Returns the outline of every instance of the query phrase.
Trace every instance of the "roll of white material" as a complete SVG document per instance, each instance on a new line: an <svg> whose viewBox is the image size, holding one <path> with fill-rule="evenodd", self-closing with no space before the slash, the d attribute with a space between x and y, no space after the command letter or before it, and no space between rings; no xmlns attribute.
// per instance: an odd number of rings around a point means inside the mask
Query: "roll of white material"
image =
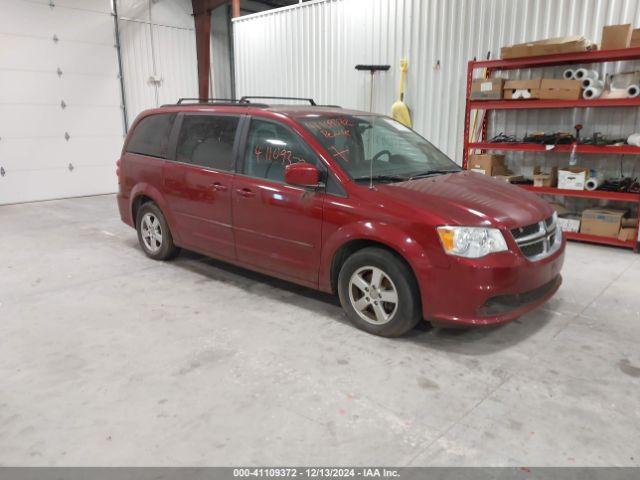
<svg viewBox="0 0 640 480"><path fill-rule="evenodd" d="M591 191L595 190L604 182L603 178L598 176L599 177L591 177L586 180L585 185L585 189Z"/></svg>
<svg viewBox="0 0 640 480"><path fill-rule="evenodd" d="M636 85L640 84L640 72L633 72L629 73L623 73L615 74L611 76L610 87L611 92L615 94L622 94L620 97L616 96L616 98L625 98L627 95L627 90L629 86Z"/></svg>
<svg viewBox="0 0 640 480"><path fill-rule="evenodd" d="M604 89L604 81L591 78L585 78L582 82L582 87L586 89L586 88L593 87L597 88Z"/></svg>
<svg viewBox="0 0 640 480"><path fill-rule="evenodd" d="M599 75L597 71L593 70L589 70L584 68L579 68L581 69L576 70L574 74L574 79L579 80L583 80L587 78L591 78L595 80L599 80Z"/></svg>
<svg viewBox="0 0 640 480"><path fill-rule="evenodd" d="M529 99L531 98L531 94L529 90L527 89L518 89L513 92L512 99Z"/></svg>
<svg viewBox="0 0 640 480"><path fill-rule="evenodd" d="M639 96L640 96L640 85L637 85L633 84L635 85L630 85L628 86L626 91L628 99L629 98L635 98Z"/></svg>
<svg viewBox="0 0 640 480"><path fill-rule="evenodd" d="M586 89L585 89L583 93L583 98L587 100L591 100L599 98L601 96L603 89L594 87L590 87Z"/></svg>
<svg viewBox="0 0 640 480"><path fill-rule="evenodd" d="M563 73L563 78L566 80L573 80L575 75L575 70L571 69L565 69Z"/></svg>
<svg viewBox="0 0 640 480"><path fill-rule="evenodd" d="M628 137L627 142L630 145L636 146L640 147L640 133L634 133Z"/></svg>

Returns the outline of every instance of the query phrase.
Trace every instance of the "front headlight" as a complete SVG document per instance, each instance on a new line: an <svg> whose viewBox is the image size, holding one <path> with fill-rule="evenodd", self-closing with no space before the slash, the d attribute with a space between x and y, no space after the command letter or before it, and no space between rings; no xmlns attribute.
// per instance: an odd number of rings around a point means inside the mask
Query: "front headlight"
<svg viewBox="0 0 640 480"><path fill-rule="evenodd" d="M444 226L436 228L438 232L443 248L447 254L470 258L479 258L489 254L508 250L507 244L501 231L495 228L473 227Z"/></svg>

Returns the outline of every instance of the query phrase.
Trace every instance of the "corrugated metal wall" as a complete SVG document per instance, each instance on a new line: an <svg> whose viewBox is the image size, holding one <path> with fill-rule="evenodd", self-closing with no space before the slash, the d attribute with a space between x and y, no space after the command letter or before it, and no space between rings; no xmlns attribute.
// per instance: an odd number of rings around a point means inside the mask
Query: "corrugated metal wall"
<svg viewBox="0 0 640 480"><path fill-rule="evenodd" d="M631 22L640 27L640 2L636 0L326 0L298 5L239 18L233 21L237 94L311 96L320 102L361 109L368 109L369 74L354 71L355 64L391 64L392 71L376 75L374 111L387 114L397 94L399 60L404 57L409 59L409 74L405 100L412 110L414 128L460 163L462 156L464 102L467 61L473 58L498 57L500 46L541 38L569 35L582 35L596 42L600 41L602 25ZM590 135L594 131L612 134L628 134L638 122L637 109L627 111L604 109L604 111L509 112L495 115L495 128L520 135L527 130L547 130L570 129L579 121L585 124L584 134ZM527 76L528 71L509 74ZM546 69L545 74L556 75L554 71Z"/></svg>
<svg viewBox="0 0 640 480"><path fill-rule="evenodd" d="M157 2L146 0L117 0L118 9L125 95L129 125L142 110L168 103L175 103L179 97L198 97L197 68L194 25L190 0L177 0ZM154 65L156 77L162 80L158 83L151 82L150 78L154 72Z"/></svg>

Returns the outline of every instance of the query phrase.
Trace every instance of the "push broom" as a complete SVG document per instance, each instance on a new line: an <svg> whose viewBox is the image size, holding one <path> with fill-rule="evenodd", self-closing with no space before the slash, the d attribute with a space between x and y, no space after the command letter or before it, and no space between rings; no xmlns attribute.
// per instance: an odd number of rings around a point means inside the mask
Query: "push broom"
<svg viewBox="0 0 640 480"><path fill-rule="evenodd" d="M391 117L408 127L412 128L412 123L409 110L407 106L404 102L404 94L406 74L408 70L408 64L407 60L403 59L400 62L400 76L399 99L391 106Z"/></svg>

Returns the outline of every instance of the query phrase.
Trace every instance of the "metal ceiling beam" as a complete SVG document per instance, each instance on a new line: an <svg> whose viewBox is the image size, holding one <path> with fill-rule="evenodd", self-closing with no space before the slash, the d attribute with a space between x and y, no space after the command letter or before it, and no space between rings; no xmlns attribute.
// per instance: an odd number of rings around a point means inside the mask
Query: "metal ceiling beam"
<svg viewBox="0 0 640 480"><path fill-rule="evenodd" d="M220 5L224 4L228 0L192 0L193 15L197 15L207 13L209 13Z"/></svg>
<svg viewBox="0 0 640 480"><path fill-rule="evenodd" d="M205 100L209 97L210 65L211 17L211 11L220 6L230 1L231 3L231 14L233 18L240 17L240 0L191 0L195 26L198 78L198 90L200 99ZM296 2L285 2L281 3L276 1L262 0L260 2L270 6L279 7L294 3Z"/></svg>

